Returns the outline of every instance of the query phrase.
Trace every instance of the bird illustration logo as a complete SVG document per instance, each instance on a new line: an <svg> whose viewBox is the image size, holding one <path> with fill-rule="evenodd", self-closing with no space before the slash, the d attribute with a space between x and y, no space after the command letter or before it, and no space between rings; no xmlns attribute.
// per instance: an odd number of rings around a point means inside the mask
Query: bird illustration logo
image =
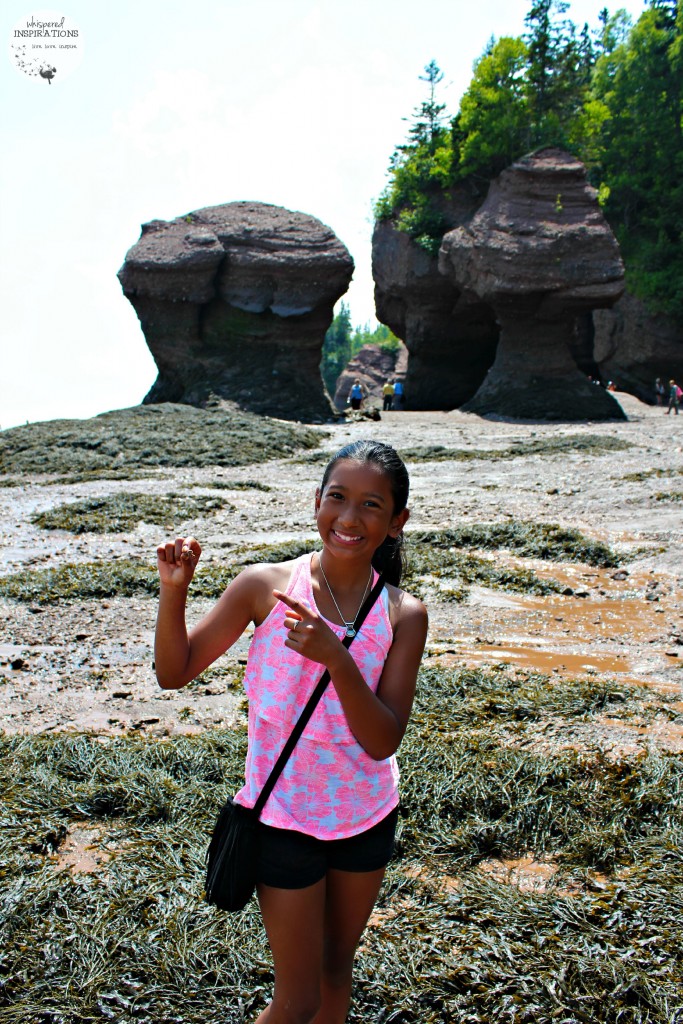
<svg viewBox="0 0 683 1024"><path fill-rule="evenodd" d="M26 44L18 46L12 46L13 56L14 61L18 68L25 74L31 77L39 77L46 81L51 85L52 80L57 72L57 68L51 64L36 58L31 58L27 55L26 48Z"/></svg>

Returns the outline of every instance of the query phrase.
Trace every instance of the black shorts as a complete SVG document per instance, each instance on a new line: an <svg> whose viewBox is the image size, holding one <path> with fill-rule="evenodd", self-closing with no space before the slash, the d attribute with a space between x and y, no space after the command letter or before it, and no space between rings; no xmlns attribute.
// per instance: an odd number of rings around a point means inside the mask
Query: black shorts
<svg viewBox="0 0 683 1024"><path fill-rule="evenodd" d="M276 888L297 889L308 887L323 879L329 869L356 872L375 871L387 865L393 853L395 832L398 816L397 807L377 824L364 832L345 839L322 840L297 831L282 829L259 823L260 845L257 868L257 881Z"/></svg>

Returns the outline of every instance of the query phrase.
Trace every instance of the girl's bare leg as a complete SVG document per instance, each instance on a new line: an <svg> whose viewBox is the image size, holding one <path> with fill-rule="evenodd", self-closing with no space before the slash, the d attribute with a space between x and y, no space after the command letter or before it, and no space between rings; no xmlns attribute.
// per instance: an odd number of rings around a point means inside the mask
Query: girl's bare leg
<svg viewBox="0 0 683 1024"><path fill-rule="evenodd" d="M304 889L287 890L258 885L258 894L262 915L274 961L275 984L272 1002L258 1017L255 1024L345 1024L350 1001L353 963L355 952L378 895L385 872L384 868L372 872L350 872L329 870L325 880Z"/></svg>
<svg viewBox="0 0 683 1024"><path fill-rule="evenodd" d="M326 883L324 879L314 885L303 889L290 890L275 888L260 884L257 889L263 920L273 957L275 978L273 998L270 1004L259 1016L254 1024L311 1024L321 1006L321 982L322 978Z"/></svg>
<svg viewBox="0 0 683 1024"><path fill-rule="evenodd" d="M346 1019L350 1002L353 964L355 952L377 898L386 869L382 868L372 872L350 872L335 870L328 870L325 906L322 976L320 989L321 1003L319 1011L313 1019L313 1024L342 1024Z"/></svg>

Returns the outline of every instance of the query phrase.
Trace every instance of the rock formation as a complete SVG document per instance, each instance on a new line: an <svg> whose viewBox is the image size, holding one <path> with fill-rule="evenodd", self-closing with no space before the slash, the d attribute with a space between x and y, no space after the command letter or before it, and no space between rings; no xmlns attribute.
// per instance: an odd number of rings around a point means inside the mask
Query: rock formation
<svg viewBox="0 0 683 1024"><path fill-rule="evenodd" d="M283 418L313 421L329 418L333 410L323 385L319 368L324 335L331 322L335 302L347 290L353 271L353 259L331 229L309 215L257 202L236 202L202 209L168 222L157 220L143 225L140 240L129 250L118 276L125 294L134 306L160 375L143 402L179 402L201 405L212 395L233 400L251 411Z"/></svg>
<svg viewBox="0 0 683 1024"><path fill-rule="evenodd" d="M403 340L410 354L405 383L407 407L411 409L453 408L460 405L475 393L494 358L498 336L498 329L491 309L473 297L463 295L453 286L453 282L439 273L438 260L390 221L376 223L372 245L372 260L377 318ZM448 204L441 211L446 223L453 227L470 220L480 200L464 190L452 192Z"/></svg>
<svg viewBox="0 0 683 1024"><path fill-rule="evenodd" d="M395 352L371 343L363 346L349 362L338 378L334 399L334 406L341 411L345 410L351 386L356 379L360 381L373 404L381 407L383 403L382 387L388 379L393 380L399 378L404 382L407 367L408 355L406 348L402 344Z"/></svg>
<svg viewBox="0 0 683 1024"><path fill-rule="evenodd" d="M469 222L444 235L438 265L459 294L472 294L493 310L500 325L500 337L494 362L476 395L464 405L465 410L521 418L581 420L625 418L622 410L609 392L590 383L577 367L570 348L576 341L576 319L594 309L612 306L623 293L623 266L615 238L599 208L595 191L587 182L584 165L563 150L548 148L526 156L507 169L492 184L485 202Z"/></svg>
<svg viewBox="0 0 683 1024"><path fill-rule="evenodd" d="M593 354L603 380L612 379L621 390L625 390L650 403L654 403L654 380L659 377L667 382L671 378L683 381L683 326L663 315L650 314L641 301L626 293L612 309L596 311L593 316L594 324Z"/></svg>

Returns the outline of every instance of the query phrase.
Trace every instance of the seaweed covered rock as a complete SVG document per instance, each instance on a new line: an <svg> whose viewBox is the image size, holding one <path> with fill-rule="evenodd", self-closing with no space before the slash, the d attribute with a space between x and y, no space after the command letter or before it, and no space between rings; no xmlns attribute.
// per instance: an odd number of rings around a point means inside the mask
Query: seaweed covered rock
<svg viewBox="0 0 683 1024"><path fill-rule="evenodd" d="M19 426L0 432L0 473L12 474L35 473L65 473L129 479L144 467L215 466L242 466L290 456L300 449L316 448L322 436L315 428L250 414L225 400L210 409L194 408L187 404L153 404L115 410L87 419L52 420Z"/></svg>
<svg viewBox="0 0 683 1024"><path fill-rule="evenodd" d="M377 318L403 340L409 353L405 384L406 404L409 409L449 409L459 406L476 392L494 358L499 332L492 310L472 295L466 295L439 272L438 260L389 220L377 222L373 235L372 260ZM443 215L446 222L454 226L469 220L476 208L478 202L464 191L452 195Z"/></svg>
<svg viewBox="0 0 683 1024"><path fill-rule="evenodd" d="M595 191L587 182L584 164L562 150L549 147L526 156L504 171L492 184L484 204L469 222L445 234L438 264L459 292L472 293L493 309L500 326L500 337L494 362L477 394L463 407L468 411L547 420L624 419L624 412L610 393L592 384L578 368L572 354L577 318L591 310L613 306L623 292L623 266L616 240L600 210Z"/></svg>
<svg viewBox="0 0 683 1024"><path fill-rule="evenodd" d="M128 251L118 277L139 318L146 341L158 367L158 378L143 402L180 402L202 406L210 395L235 401L250 411L289 419L318 420L329 418L333 410L323 387L319 366L325 333L331 322L335 302L347 290L353 271L353 259L331 229L310 215L263 203L236 202L202 209L168 222L156 220L143 225L140 240Z"/></svg>

